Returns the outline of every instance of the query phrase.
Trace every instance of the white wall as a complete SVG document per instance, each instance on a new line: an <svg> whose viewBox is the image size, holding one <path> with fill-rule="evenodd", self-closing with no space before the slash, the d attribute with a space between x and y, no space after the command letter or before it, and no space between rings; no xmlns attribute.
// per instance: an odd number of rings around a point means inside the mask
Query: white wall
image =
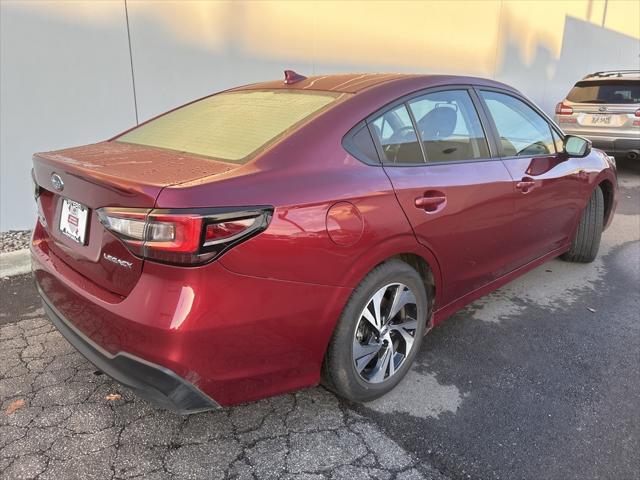
<svg viewBox="0 0 640 480"><path fill-rule="evenodd" d="M190 100L231 86L281 77L283 68L292 68L305 74L356 71L434 72L478 75L494 78L516 86L549 112L577 79L590 72L610 68L640 68L640 2L619 0L532 1L500 0L466 0L443 2L334 2L310 1L162 2L128 0L107 1L56 1L38 2L2 0L0 8L0 230L31 228L34 214L29 174L32 153L103 140L135 124L134 79L138 117L141 121Z"/></svg>
<svg viewBox="0 0 640 480"><path fill-rule="evenodd" d="M125 17L123 5L97 4L93 7L106 15L116 15L110 28L102 28L98 25L54 18L46 14L17 8L10 2L1 2L0 18L0 230L32 228L35 210L30 180L31 156L34 152L56 149L100 140L135 122L130 65Z"/></svg>

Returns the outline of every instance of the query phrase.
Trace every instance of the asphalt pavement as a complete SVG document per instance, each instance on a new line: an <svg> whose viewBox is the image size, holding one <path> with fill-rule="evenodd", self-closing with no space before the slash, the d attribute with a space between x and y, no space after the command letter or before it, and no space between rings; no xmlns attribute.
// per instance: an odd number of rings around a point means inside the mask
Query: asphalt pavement
<svg viewBox="0 0 640 480"><path fill-rule="evenodd" d="M640 472L640 163L620 164L620 201L613 225L604 233L599 259L588 265L551 261L461 311L428 335L409 375L389 396L362 406L342 401L320 387L214 412L182 417L155 409L103 375L77 354L44 318L29 276L18 276L0 282L0 478L230 478L467 479L596 479L635 480Z"/></svg>

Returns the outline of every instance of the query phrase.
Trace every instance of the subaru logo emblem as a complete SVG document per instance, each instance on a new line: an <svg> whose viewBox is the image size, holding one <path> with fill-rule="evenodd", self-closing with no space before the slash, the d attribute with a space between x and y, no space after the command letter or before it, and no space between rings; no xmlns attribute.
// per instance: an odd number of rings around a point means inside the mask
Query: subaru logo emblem
<svg viewBox="0 0 640 480"><path fill-rule="evenodd" d="M607 107L605 106L601 106L600 108L599 106L599 111L602 112L603 112L607 111Z"/></svg>
<svg viewBox="0 0 640 480"><path fill-rule="evenodd" d="M53 187L56 191L61 192L64 188L64 183L62 179L58 174L54 173L53 173L51 177L51 182Z"/></svg>

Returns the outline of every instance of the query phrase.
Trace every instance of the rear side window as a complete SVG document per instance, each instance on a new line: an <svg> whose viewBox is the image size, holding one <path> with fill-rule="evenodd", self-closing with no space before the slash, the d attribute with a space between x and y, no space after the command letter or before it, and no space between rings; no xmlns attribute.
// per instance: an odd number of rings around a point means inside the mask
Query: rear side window
<svg viewBox="0 0 640 480"><path fill-rule="evenodd" d="M386 163L405 164L420 164L424 163L423 155L408 111L404 104L388 111L370 123L372 134L377 137L381 145L385 158L383 159Z"/></svg>
<svg viewBox="0 0 640 480"><path fill-rule="evenodd" d="M481 91L480 93L486 104L499 134L502 146L503 156L529 156L555 154L555 146L550 127L546 120L532 108L522 101L512 96L490 91Z"/></svg>
<svg viewBox="0 0 640 480"><path fill-rule="evenodd" d="M597 80L592 81L578 82L567 96L567 100L577 103L616 104L629 104L640 103L640 82L631 80Z"/></svg>
<svg viewBox="0 0 640 480"><path fill-rule="evenodd" d="M379 164L380 162L376 147L366 123L362 122L362 124L354 128L355 132L350 132L343 141L343 145L348 152L352 155L365 163L372 164Z"/></svg>
<svg viewBox="0 0 640 480"><path fill-rule="evenodd" d="M245 91L222 93L195 102L168 113L118 137L116 141L167 149L199 155L236 163L246 163L252 154L335 101L341 95L328 92L315 92L311 93L274 90L272 91Z"/></svg>
<svg viewBox="0 0 640 480"><path fill-rule="evenodd" d="M478 116L468 92L464 90L451 90L427 94L409 102L423 144L427 162L440 162L470 160L488 158L489 154L487 142Z"/></svg>

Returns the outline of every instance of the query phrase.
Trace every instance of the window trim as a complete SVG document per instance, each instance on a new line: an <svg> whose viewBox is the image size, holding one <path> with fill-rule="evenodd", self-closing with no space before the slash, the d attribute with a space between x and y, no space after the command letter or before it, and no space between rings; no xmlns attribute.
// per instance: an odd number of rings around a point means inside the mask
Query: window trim
<svg viewBox="0 0 640 480"><path fill-rule="evenodd" d="M520 101L531 108L534 112L538 113L547 124L549 128L552 139L554 130L563 142L565 136L561 129L539 108L525 97L517 93L502 89L493 87L475 86L474 90L487 119L488 124L492 132L492 136L494 139L500 159L505 160L524 159L537 158L545 156L550 156L561 155L565 152L558 152L555 146L555 141L553 141L555 153L547 155L538 155L508 156L504 155L499 133L486 103L480 92L485 91L497 93L512 97Z"/></svg>
<svg viewBox="0 0 640 480"><path fill-rule="evenodd" d="M423 160L423 164L428 164L429 162L420 132L418 126L417 121L409 104L409 98L404 103L405 108L407 111L413 127L422 155Z"/></svg>
<svg viewBox="0 0 640 480"><path fill-rule="evenodd" d="M368 127L373 140L382 166L389 167L418 167L472 163L477 163L500 160L499 149L494 135L494 131L490 128L490 124L485 112L480 103L473 84L452 84L450 85L438 86L430 87L413 92L403 96L389 103L370 114L364 120ZM417 128L413 114L408 104L412 100L427 94L445 91L460 91L462 90L466 91L470 98L479 120L488 146L489 154L488 158L458 160L435 162L429 162L425 154L421 136ZM419 140L423 155L424 163L387 163L382 159L385 158L382 146L371 128L371 124L374 120L402 104L404 104L410 115L416 136Z"/></svg>

